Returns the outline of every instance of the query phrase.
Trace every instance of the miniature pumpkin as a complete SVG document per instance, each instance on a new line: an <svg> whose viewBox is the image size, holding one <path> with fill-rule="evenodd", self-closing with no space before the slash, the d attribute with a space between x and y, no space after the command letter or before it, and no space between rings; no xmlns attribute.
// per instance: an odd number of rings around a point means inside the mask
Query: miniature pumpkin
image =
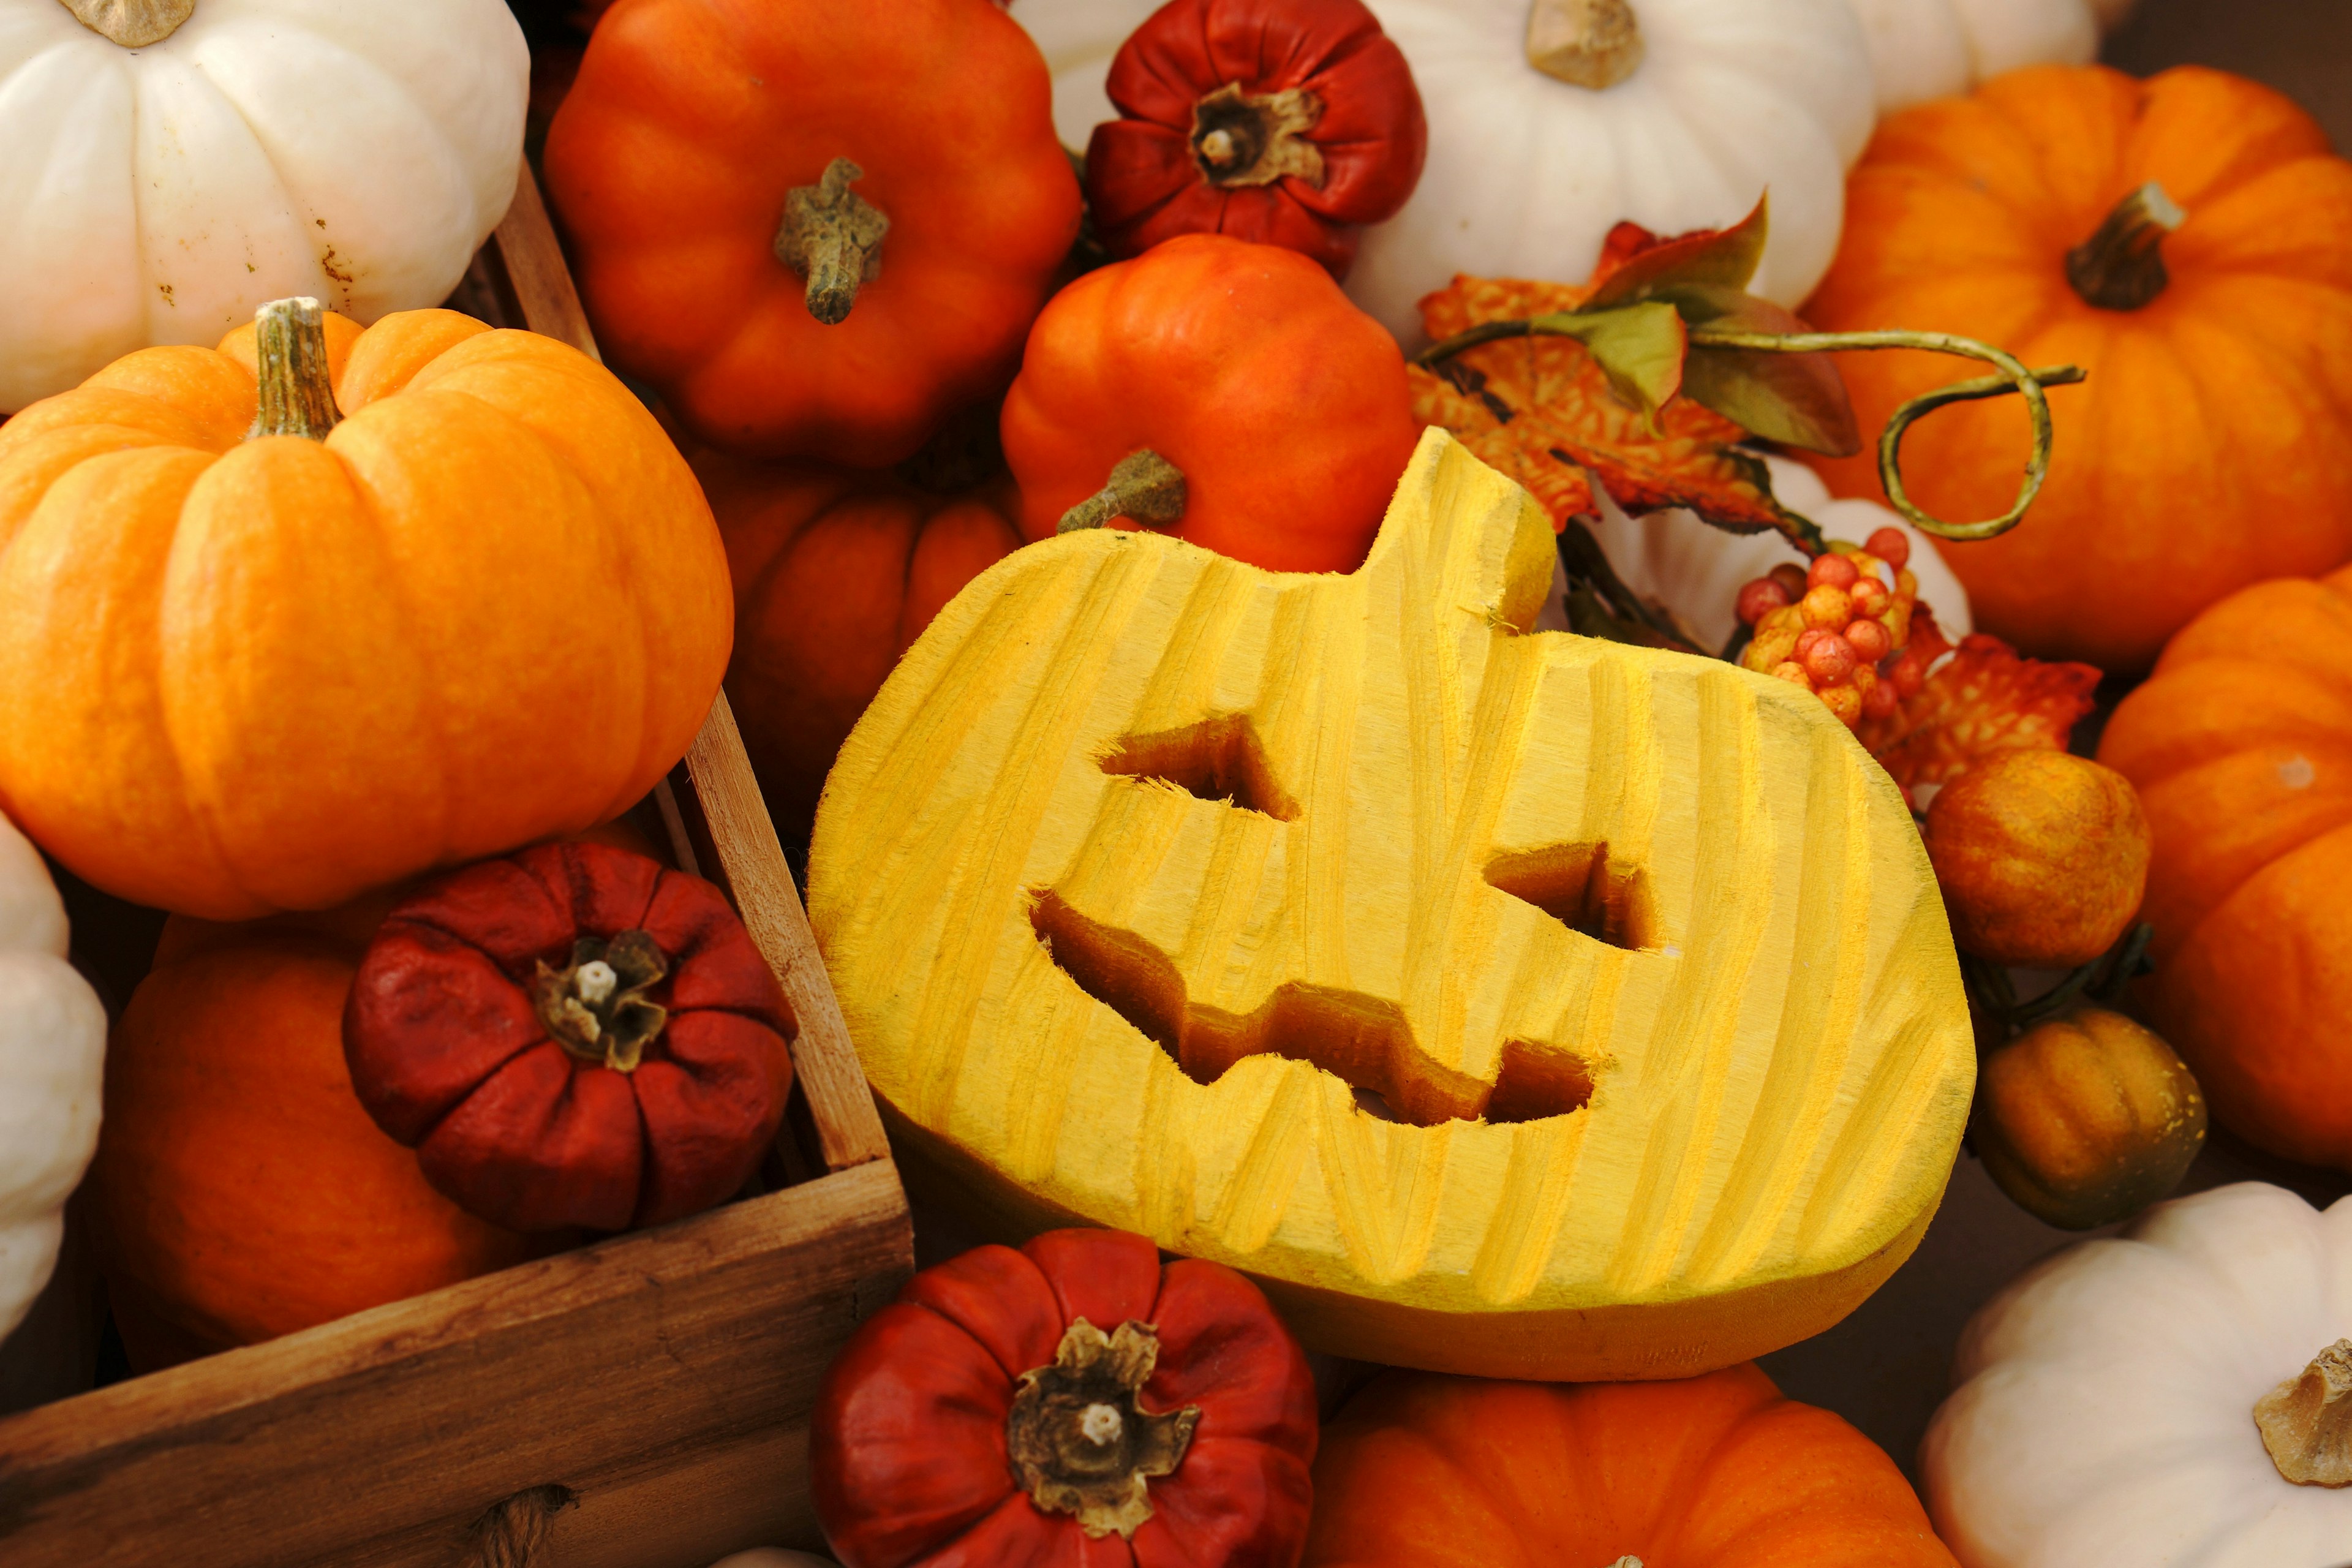
<svg viewBox="0 0 2352 1568"><path fill-rule="evenodd" d="M692 475L642 404L612 375L567 344L438 310L399 313L367 331L291 302L272 309L268 373L257 386L254 330L231 334L219 350L148 349L0 426L0 799L33 838L87 880L131 900L218 919L330 905L402 877L601 822L633 805L685 752L719 689L732 635L724 551Z"/></svg>
<svg viewBox="0 0 2352 1568"><path fill-rule="evenodd" d="M2096 54L2100 25L2088 0L1850 0L1867 37L1880 112L1888 113L1930 100L1965 93L1979 81L2023 67L2047 63L2083 65Z"/></svg>
<svg viewBox="0 0 2352 1568"><path fill-rule="evenodd" d="M343 1046L356 1095L380 1128L416 1153L426 1181L471 1213L516 1230L617 1229L662 1224L719 1205L740 1190L773 1142L792 1079L789 1013L776 978L714 885L607 844L542 845L441 878L400 900L366 948L344 1012Z"/></svg>
<svg viewBox="0 0 2352 1568"><path fill-rule="evenodd" d="M883 6L799 0L747 8L719 0L622 0L602 18L547 140L545 172L585 303L610 363L656 388L670 410L703 442L747 454L884 466L910 457L953 410L998 393L1017 365L1022 342L1077 233L1081 203L1076 177L1052 131L1048 78L1035 48L992 0L895 0Z"/></svg>
<svg viewBox="0 0 2352 1568"><path fill-rule="evenodd" d="M1392 216L1412 194L1426 154L1426 129L1420 99L1402 54L1360 0L1182 0L1157 10L1118 52L1106 88L1123 118L1094 128L1087 156L1087 198L1096 234L1112 257L1129 258L1181 233L1213 233L1297 249L1344 279L1365 225Z"/></svg>
<svg viewBox="0 0 2352 1568"><path fill-rule="evenodd" d="M0 1341L16 1329L51 1276L62 1239L64 1204L82 1177L97 1142L106 1031L105 1013L90 986L67 963L68 929L64 907L37 852L4 817L0 817Z"/></svg>
<svg viewBox="0 0 2352 1568"><path fill-rule="evenodd" d="M1822 275L1837 246L1843 173L1867 142L1874 113L1868 51L1848 0L1365 0L1408 62L1426 110L1430 153L1417 191L1398 216L1367 232L1348 284L1350 294L1404 342L1422 338L1418 300L1459 273L1554 279L1587 277L1621 219L1664 235L1737 223L1769 187L1774 225L1753 291L1793 306ZM1118 117L1103 87L1119 43L1157 8L1150 0L1013 0L1012 15L1032 31L1055 72L1055 119L1065 141L1084 146L1095 124Z"/></svg>
<svg viewBox="0 0 2352 1568"><path fill-rule="evenodd" d="M2024 527L1944 552L1970 592L1979 627L2041 658L2082 659L2115 672L2145 670L2170 635L2208 605L2260 578L2320 573L2352 558L2352 471L2321 456L2352 443L2352 164L2331 155L2322 127L2280 93L2220 71L2184 66L2142 82L2098 67L2015 71L1962 99L1917 107L1887 121L1850 184L1846 242L1805 315L1825 331L1895 327L1960 333L2001 344L2030 365L2082 364L2089 382L2051 391L2058 437L2048 480ZM2017 408L1981 403L1947 409L1910 432L1903 454L1911 498L1937 516L1966 521L1998 516L2012 503L2026 425ZM1878 429L1906 398L1973 374L1929 354L1845 355L1841 363L1863 428ZM1839 495L1879 494L1874 458L1815 460Z"/></svg>
<svg viewBox="0 0 2352 1568"><path fill-rule="evenodd" d="M2323 1213L2278 1187L2247 1182L2157 1205L2116 1238L2084 1241L2027 1272L1976 1313L1958 1347L1952 1394L1937 1413L1921 1448L1921 1468L1934 1524L1965 1568L2329 1568L2352 1557L2352 1496L2343 1405L2352 1377L2340 1341L2352 1331L2352 1205L2340 1201ZM2305 1473L2315 1449L2343 1479L2314 1485L2289 1480L2281 1466Z"/></svg>
<svg viewBox="0 0 2352 1568"><path fill-rule="evenodd" d="M1973 1144L1996 1183L2014 1201L2045 1223L2066 1229L2088 1229L2123 1219L2171 1193L2204 1144L2208 1114L2197 1081L2165 1041L2126 1016L2099 1008L2085 1008L1994 1047L1982 1061Z"/></svg>
<svg viewBox="0 0 2352 1568"><path fill-rule="evenodd" d="M1834 1414L1782 1398L1769 1377L1750 1363L1684 1381L1564 1387L1389 1373L1363 1389L1326 1427L1315 1468L1316 1520L1301 1568L1491 1568L1501 1563L1594 1568L1638 1561L1665 1568L1953 1568L1910 1489L1888 1456Z"/></svg>
<svg viewBox="0 0 2352 1568"><path fill-rule="evenodd" d="M1095 524L1120 518L1168 528L1177 537L1272 571L1349 572L1360 563L1418 437L1402 355L1392 339L1347 300L1321 268L1294 251L1205 234L1169 239L1142 258L1093 271L1064 290L1039 318L1002 416L1003 447L1021 492L1023 532L1032 540L1052 537L1083 506Z"/></svg>
<svg viewBox="0 0 2352 1568"><path fill-rule="evenodd" d="M1998 752L1942 786L1927 810L1925 837L1960 950L2001 964L2064 970L2090 963L2115 945L2141 907L2150 854L2149 831L2137 794L2128 779L2098 763L2054 750L2019 748Z"/></svg>
<svg viewBox="0 0 2352 1568"><path fill-rule="evenodd" d="M1017 498L1005 481L951 495L937 495L886 476L835 468L763 464L708 452L696 455L694 466L720 524L735 587L737 638L727 679L730 700L764 797L787 843L805 842L822 786L841 743L908 646L967 582L1023 542L1017 525Z"/></svg>
<svg viewBox="0 0 2352 1568"><path fill-rule="evenodd" d="M2144 917L2154 925L2156 973L2141 988L2150 1016L2194 1069L2221 1122L2268 1149L2300 1161L2352 1170L2352 910L2344 895L2352 883L2352 568L2319 581L2279 580L2247 588L2208 610L2169 643L2151 679L2124 699L2103 734L2098 755L2138 786L2154 843Z"/></svg>
<svg viewBox="0 0 2352 1568"><path fill-rule="evenodd" d="M1255 1286L1227 1268L1189 1259L1166 1264L1143 1237L1089 1228L1041 1235L1020 1250L984 1246L917 1275L894 1301L863 1324L827 1373L811 1425L809 1470L818 1520L846 1568L943 1568L964 1564L1133 1562L1289 1568L1306 1532L1317 1429L1313 1384L1304 1354Z"/></svg>
<svg viewBox="0 0 2352 1568"><path fill-rule="evenodd" d="M313 294L363 322L446 299L511 201L520 163L530 58L510 11L494 0L407 0L394 9L287 0L0 0L0 208L8 214L10 242L0 257L0 413L72 388L123 355L152 344L212 343L274 298Z"/></svg>
<svg viewBox="0 0 2352 1568"><path fill-rule="evenodd" d="M1089 531L1016 552L961 593L908 652L844 748L820 806L810 863L810 908L831 974L902 1161L944 1177L1006 1236L1084 1219L1250 1271L1313 1347L1393 1364L1549 1377L1668 1377L1723 1365L1820 1331L1857 1303L1909 1253L1939 1197L1966 1117L1975 1059L1948 930L1918 836L1895 786L1813 697L1720 662L1529 630L1553 572L1551 524L1527 494L1432 430L1406 474L1369 562L1352 577L1275 575L1152 533Z"/></svg>
<svg viewBox="0 0 2352 1568"><path fill-rule="evenodd" d="M362 952L390 900L378 895L326 913L225 926L177 916L166 924L152 973L140 985L114 1032L105 1068L105 1119L89 1184L94 1232L118 1326L137 1371L292 1332L529 1259L546 1245L475 1218L431 1187L413 1154L370 1121L345 1067L341 1022Z"/></svg>

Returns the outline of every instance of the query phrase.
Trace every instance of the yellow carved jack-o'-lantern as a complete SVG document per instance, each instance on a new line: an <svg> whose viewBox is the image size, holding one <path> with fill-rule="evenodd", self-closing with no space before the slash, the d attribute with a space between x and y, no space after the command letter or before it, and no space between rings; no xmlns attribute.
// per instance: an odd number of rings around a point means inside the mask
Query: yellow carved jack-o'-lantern
<svg viewBox="0 0 2352 1568"><path fill-rule="evenodd" d="M1269 574L1147 531L1076 533L1016 552L969 585L912 647L846 744L819 807L810 903L829 970L900 1153L919 1179L967 1194L1007 1235L1085 1221L1131 1229L1258 1277L1310 1345L1373 1361L1492 1375L1578 1379L1685 1376L1780 1347L1836 1322L1907 1257L1940 1197L1969 1107L1975 1062L1952 945L1921 840L1893 783L1807 693L1723 663L1528 630L1550 577L1550 528L1524 494L1437 431L1426 436L1365 565L1351 576Z"/></svg>

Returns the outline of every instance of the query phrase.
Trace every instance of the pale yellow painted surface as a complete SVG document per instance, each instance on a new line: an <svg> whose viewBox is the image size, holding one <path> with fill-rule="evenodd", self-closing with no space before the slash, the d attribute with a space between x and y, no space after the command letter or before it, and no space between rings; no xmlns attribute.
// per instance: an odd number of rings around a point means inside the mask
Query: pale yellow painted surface
<svg viewBox="0 0 2352 1568"><path fill-rule="evenodd" d="M1260 1277L1312 1345L1374 1360L1503 1376L1679 1376L1776 1348L1835 1322L1906 1257L1937 1202L1965 1122L1975 1064L1955 956L1920 839L1894 785L1809 693L1721 663L1553 634L1525 635L1550 576L1550 529L1524 494L1435 430L1424 438L1366 566L1351 577L1270 574L1150 533L1087 532L1021 550L969 586L908 653L844 750L818 812L810 910L848 1023L900 1150L1017 1234L1078 1218L1135 1230ZM1262 1047L1320 1054L1429 1126L1381 1120L1332 1071L1274 1055L1247 1055L1205 1084L1055 961L1040 918L1090 983L1160 969L1194 1011L1184 1049L1272 1016ZM1116 771L1123 740L1184 732L1231 738L1245 719L1264 762L1256 812ZM1601 845L1629 947L1589 936L1493 883ZM1503 1125L1475 1118L1509 1054L1542 1067L1580 1059L1594 1085L1586 1109ZM1339 1002L1259 1013L1289 983ZM1347 1018L1369 1019L1348 1062L1333 1041Z"/></svg>

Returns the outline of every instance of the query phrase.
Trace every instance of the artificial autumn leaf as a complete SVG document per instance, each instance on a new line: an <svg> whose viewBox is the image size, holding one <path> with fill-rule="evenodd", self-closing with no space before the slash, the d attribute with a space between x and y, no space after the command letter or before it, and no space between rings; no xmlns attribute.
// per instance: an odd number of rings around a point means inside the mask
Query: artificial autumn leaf
<svg viewBox="0 0 2352 1568"><path fill-rule="evenodd" d="M1994 752L2015 749L2065 750L2074 724L2091 710L2101 671L2081 663L2052 663L2022 658L1998 637L1975 633L1962 639L1952 658L1889 718L1863 721L1857 736L1914 802L1918 785L1944 785Z"/></svg>

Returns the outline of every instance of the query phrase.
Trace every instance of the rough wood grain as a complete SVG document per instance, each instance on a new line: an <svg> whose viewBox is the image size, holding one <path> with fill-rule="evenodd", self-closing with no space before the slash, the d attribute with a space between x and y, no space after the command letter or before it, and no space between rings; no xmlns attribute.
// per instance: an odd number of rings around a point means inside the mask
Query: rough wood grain
<svg viewBox="0 0 2352 1568"><path fill-rule="evenodd" d="M1425 437L1366 564L1351 577L1269 574L1150 532L1071 534L1017 552L972 583L906 655L840 754L814 830L809 904L845 1011L902 1159L929 1161L1013 1233L1077 1219L1129 1229L1259 1276L1311 1345L1357 1358L1489 1375L1575 1379L1682 1376L1780 1347L1835 1323L1907 1256L1939 1199L1969 1109L1974 1051L1942 905L1916 830L1895 786L1818 701L1721 662L1528 630L1549 582L1551 531L1527 496L1435 431Z"/></svg>
<svg viewBox="0 0 2352 1568"><path fill-rule="evenodd" d="M536 179L527 163L521 170L513 204L494 233L493 241L528 329L569 343L602 362L583 304L562 252Z"/></svg>

